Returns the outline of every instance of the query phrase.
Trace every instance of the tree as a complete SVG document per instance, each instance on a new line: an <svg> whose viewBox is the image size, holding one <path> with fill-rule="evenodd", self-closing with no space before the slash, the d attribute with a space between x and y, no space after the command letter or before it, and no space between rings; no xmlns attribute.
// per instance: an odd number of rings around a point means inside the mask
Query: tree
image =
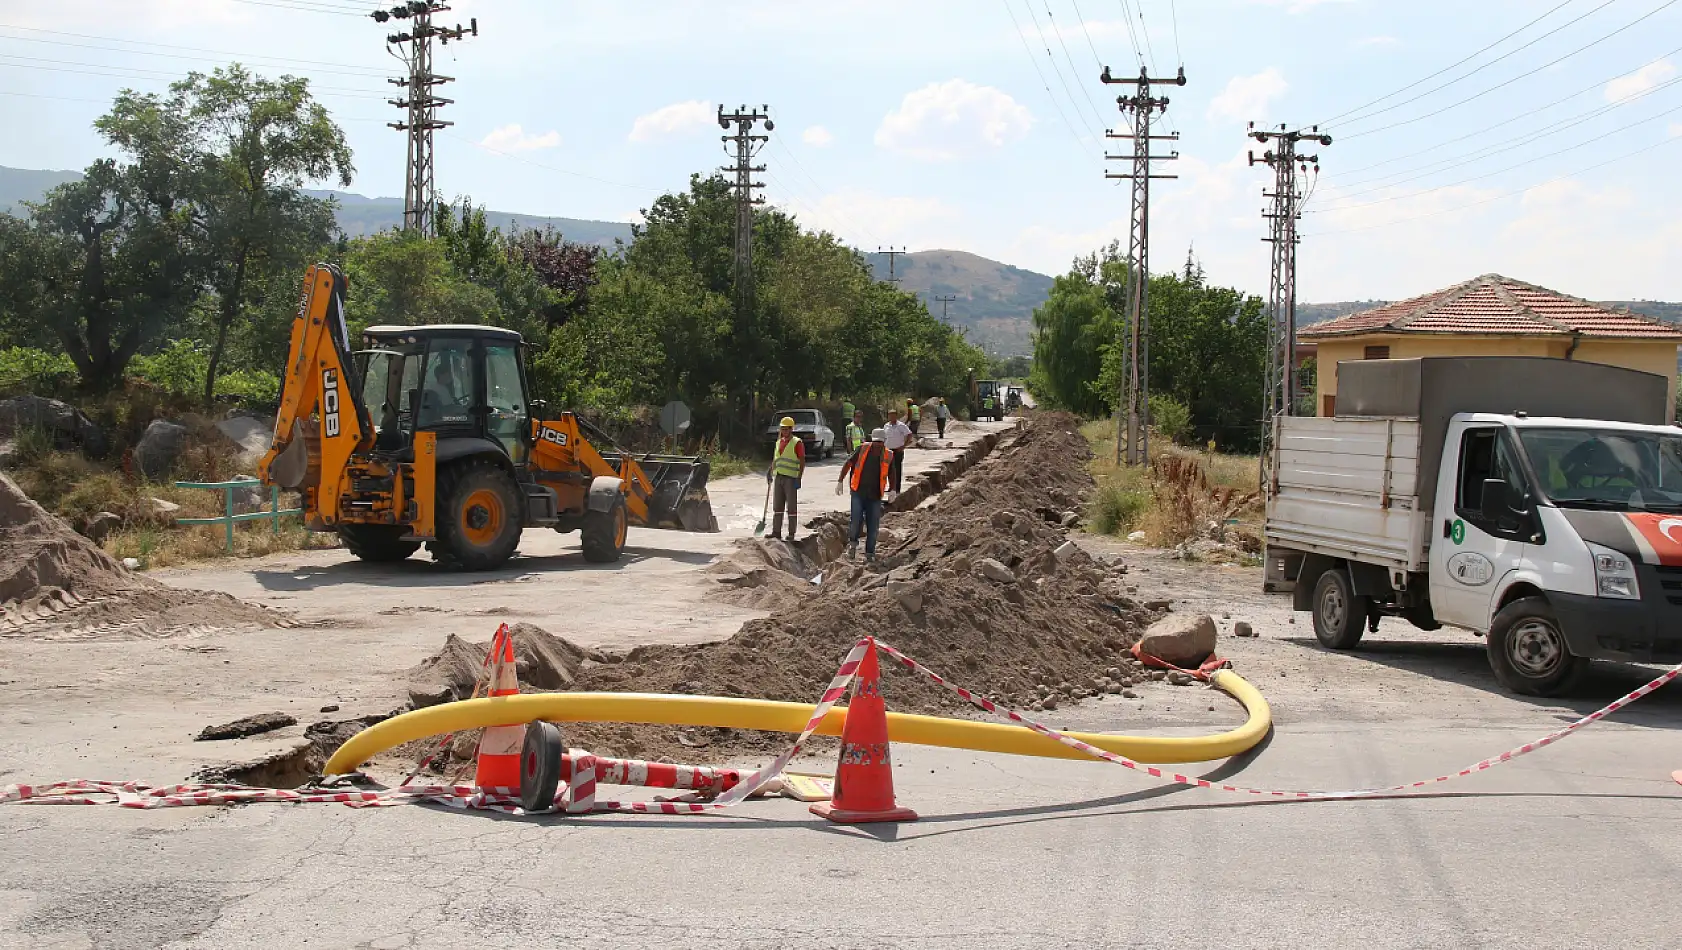
<svg viewBox="0 0 1682 950"><path fill-rule="evenodd" d="M169 182L148 179L143 170L100 159L87 169L82 179L56 187L39 204L29 204L29 221L7 221L0 287L9 326L29 341L54 338L70 357L85 388L102 393L119 385L130 359L182 317L198 294L187 218L179 209Z"/></svg>
<svg viewBox="0 0 1682 950"><path fill-rule="evenodd" d="M1103 285L1107 270L1097 254L1077 259L1069 274L1057 277L1046 303L1034 311L1034 355L1030 387L1046 404L1086 415L1107 415L1114 403L1114 390L1099 387L1105 349L1117 339L1120 322L1117 311L1110 304L1111 291Z"/></svg>
<svg viewBox="0 0 1682 950"><path fill-rule="evenodd" d="M309 93L307 80L286 75L275 81L253 75L237 63L207 75L196 72L171 85L168 97L123 91L108 114L94 123L107 141L132 155L143 189L167 188L174 203L182 206L203 247L204 279L217 295L218 304L204 395L210 403L231 330L257 302L251 291L262 284L258 275L299 270L309 254L327 243L334 225L332 203L303 195L299 190L308 180L335 179L345 187L352 181L351 153L341 130Z"/></svg>
<svg viewBox="0 0 1682 950"><path fill-rule="evenodd" d="M519 229L508 237L506 251L510 258L531 269L537 280L551 292L542 315L550 327L560 326L585 313L590 304L590 290L597 282L597 265L601 255L600 247L566 241L562 234L551 227L541 229Z"/></svg>

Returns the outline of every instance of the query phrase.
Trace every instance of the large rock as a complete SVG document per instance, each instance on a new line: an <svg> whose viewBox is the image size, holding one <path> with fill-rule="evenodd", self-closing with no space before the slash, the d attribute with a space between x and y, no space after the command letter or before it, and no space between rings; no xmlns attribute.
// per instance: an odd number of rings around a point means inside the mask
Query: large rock
<svg viewBox="0 0 1682 950"><path fill-rule="evenodd" d="M1213 654L1216 648L1217 632L1215 621L1207 614L1172 614L1153 623L1146 631L1138 644L1141 652L1154 656L1176 666L1195 667Z"/></svg>
<svg viewBox="0 0 1682 950"><path fill-rule="evenodd" d="M215 422L215 428L238 446L238 457L242 466L253 466L273 444L272 422L244 415L237 415Z"/></svg>
<svg viewBox="0 0 1682 950"><path fill-rule="evenodd" d="M141 472L150 480L161 480L167 476L187 446L189 430L186 426L163 419L155 419L148 426L139 442L134 449L134 459Z"/></svg>
<svg viewBox="0 0 1682 950"><path fill-rule="evenodd" d="M55 447L62 449L80 449L90 455L104 455L108 445L104 432L76 408L59 400L30 395L21 395L0 401L0 439L14 439L19 432L33 428L44 430L52 436Z"/></svg>

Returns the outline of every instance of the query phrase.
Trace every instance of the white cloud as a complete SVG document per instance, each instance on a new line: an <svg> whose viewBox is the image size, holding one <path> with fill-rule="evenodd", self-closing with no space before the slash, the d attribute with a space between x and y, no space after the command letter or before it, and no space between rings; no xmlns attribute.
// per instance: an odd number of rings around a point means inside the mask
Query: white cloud
<svg viewBox="0 0 1682 950"><path fill-rule="evenodd" d="M801 138L805 144L815 147L826 147L834 142L834 135L821 125L815 125L804 129Z"/></svg>
<svg viewBox="0 0 1682 950"><path fill-rule="evenodd" d="M895 242L916 247L952 246L963 239L967 229L962 227L960 210L934 197L887 195L864 189L845 189L818 197L816 207L805 200L784 205L807 227L830 232L858 247L873 247L891 236ZM773 194L772 203L781 203Z"/></svg>
<svg viewBox="0 0 1682 950"><path fill-rule="evenodd" d="M1604 90L1605 99L1609 102L1617 102L1650 90L1676 73L1676 68L1667 58L1649 64L1634 72L1608 82Z"/></svg>
<svg viewBox="0 0 1682 950"><path fill-rule="evenodd" d="M515 123L496 128L484 137L480 143L484 147L500 151L511 152L531 151L557 147L562 143L558 131L553 130L540 134L536 134L525 132L520 124Z"/></svg>
<svg viewBox="0 0 1682 950"><path fill-rule="evenodd" d="M691 100L671 104L636 118L628 138L630 142L649 143L683 136L717 123L716 114L712 103L699 100Z"/></svg>
<svg viewBox="0 0 1682 950"><path fill-rule="evenodd" d="M1229 80L1223 90L1210 103L1206 114L1212 119L1228 118L1237 121L1265 120L1267 111L1272 102L1287 91L1289 86L1277 68L1270 67L1262 72L1247 76L1236 76Z"/></svg>
<svg viewBox="0 0 1682 950"><path fill-rule="evenodd" d="M1399 38L1386 35L1378 35L1361 38L1352 45L1356 48L1394 48L1403 45Z"/></svg>
<svg viewBox="0 0 1682 950"><path fill-rule="evenodd" d="M906 94L898 107L887 114L875 134L875 143L880 147L927 161L951 160L970 148L996 148L1024 137L1035 120L1027 108L999 89L974 84L962 79L953 79L940 83L934 83Z"/></svg>

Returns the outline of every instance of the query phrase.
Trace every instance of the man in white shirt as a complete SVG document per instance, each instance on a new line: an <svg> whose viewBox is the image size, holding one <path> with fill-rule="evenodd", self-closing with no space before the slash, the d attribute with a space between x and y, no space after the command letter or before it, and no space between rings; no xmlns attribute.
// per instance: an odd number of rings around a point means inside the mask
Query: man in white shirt
<svg viewBox="0 0 1682 950"><path fill-rule="evenodd" d="M890 471L890 490L896 497L901 490L903 453L912 438L912 431L909 426L900 421L898 409L889 409L887 413L887 422L884 427L885 445L891 454Z"/></svg>

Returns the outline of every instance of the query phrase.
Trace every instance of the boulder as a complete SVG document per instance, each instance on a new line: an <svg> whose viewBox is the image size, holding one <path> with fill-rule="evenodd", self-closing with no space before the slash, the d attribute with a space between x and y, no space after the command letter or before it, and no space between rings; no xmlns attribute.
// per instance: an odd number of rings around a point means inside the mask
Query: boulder
<svg viewBox="0 0 1682 950"><path fill-rule="evenodd" d="M1234 625L1234 635L1241 638L1248 638L1256 636L1252 624L1246 621L1237 621Z"/></svg>
<svg viewBox="0 0 1682 950"><path fill-rule="evenodd" d="M243 466L254 465L271 446L273 441L272 423L249 416L239 415L229 417L215 423L216 429L238 446L238 459Z"/></svg>
<svg viewBox="0 0 1682 950"><path fill-rule="evenodd" d="M1206 614L1172 614L1152 623L1138 643L1140 651L1179 667L1196 667L1216 650L1217 630L1214 619Z"/></svg>
<svg viewBox="0 0 1682 950"><path fill-rule="evenodd" d="M81 533L95 544L102 544L107 537L122 524L121 516L108 511L101 511L89 518L82 528Z"/></svg>
<svg viewBox="0 0 1682 950"><path fill-rule="evenodd" d="M62 401L31 395L21 395L0 401L0 438L13 439L19 431L35 428L44 430L51 434L55 447L62 449L80 449L89 455L104 455L108 445L104 432L77 409Z"/></svg>
<svg viewBox="0 0 1682 950"><path fill-rule="evenodd" d="M1067 561L1080 551L1079 547L1073 540L1065 541L1054 550L1053 554L1059 562Z"/></svg>
<svg viewBox="0 0 1682 950"><path fill-rule="evenodd" d="M1079 515L1073 511L1065 511L1061 513L1059 520L1062 527L1067 528L1073 528L1079 523Z"/></svg>
<svg viewBox="0 0 1682 950"><path fill-rule="evenodd" d="M977 565L977 571L984 578L1000 583L1014 583L1017 578L1011 569L996 559L990 558L982 558Z"/></svg>
<svg viewBox="0 0 1682 950"><path fill-rule="evenodd" d="M186 426L163 419L155 419L148 426L134 450L134 459L141 472L149 479L161 480L167 476L187 446L188 430Z"/></svg>

